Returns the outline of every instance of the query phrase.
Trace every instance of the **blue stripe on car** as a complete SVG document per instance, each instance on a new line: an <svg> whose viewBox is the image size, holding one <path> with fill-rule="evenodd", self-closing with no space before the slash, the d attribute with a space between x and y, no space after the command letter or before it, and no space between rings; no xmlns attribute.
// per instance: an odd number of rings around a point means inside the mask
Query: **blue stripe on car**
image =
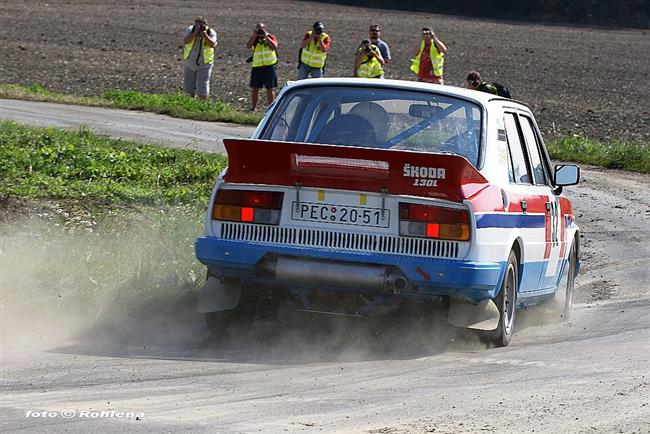
<svg viewBox="0 0 650 434"><path fill-rule="evenodd" d="M545 216L538 214L526 215L528 214L476 214L476 224L478 229L485 228L541 228L545 227Z"/></svg>

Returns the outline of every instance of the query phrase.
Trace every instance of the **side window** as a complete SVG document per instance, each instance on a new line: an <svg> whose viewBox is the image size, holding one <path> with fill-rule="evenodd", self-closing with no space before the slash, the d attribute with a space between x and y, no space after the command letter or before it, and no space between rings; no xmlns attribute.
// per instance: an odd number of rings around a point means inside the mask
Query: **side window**
<svg viewBox="0 0 650 434"><path fill-rule="evenodd" d="M521 123L520 124L528 148L535 184L540 185L546 185L546 178L539 151L539 146L532 122L530 118L526 116L520 116Z"/></svg>
<svg viewBox="0 0 650 434"><path fill-rule="evenodd" d="M512 162L515 180L516 183L523 183L530 184L532 183L524 148L519 129L515 114L511 113L505 113L504 119L509 149Z"/></svg>

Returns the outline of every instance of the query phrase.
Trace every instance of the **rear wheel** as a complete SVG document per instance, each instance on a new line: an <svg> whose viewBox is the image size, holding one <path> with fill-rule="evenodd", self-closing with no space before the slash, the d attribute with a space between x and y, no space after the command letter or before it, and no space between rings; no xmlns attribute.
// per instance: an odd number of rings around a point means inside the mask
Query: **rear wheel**
<svg viewBox="0 0 650 434"><path fill-rule="evenodd" d="M486 332L483 336L485 341L497 347L506 347L510 342L514 328L514 324L516 304L516 299L518 288L518 262L515 254L512 250L509 256L503 281L498 296L493 300L499 310L500 316L498 327L494 330Z"/></svg>
<svg viewBox="0 0 650 434"><path fill-rule="evenodd" d="M568 261L564 270L553 299L553 310L560 313L562 320L565 321L569 319L571 315L573 301L574 287L575 271L577 258L575 247L572 247L568 257Z"/></svg>

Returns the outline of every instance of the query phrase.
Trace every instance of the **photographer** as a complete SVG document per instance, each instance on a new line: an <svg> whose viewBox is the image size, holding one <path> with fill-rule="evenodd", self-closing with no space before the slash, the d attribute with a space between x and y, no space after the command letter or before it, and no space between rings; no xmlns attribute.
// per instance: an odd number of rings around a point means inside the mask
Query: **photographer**
<svg viewBox="0 0 650 434"><path fill-rule="evenodd" d="M431 28L427 27L422 29L421 39L418 50L414 51L418 54L412 60L410 68L413 73L417 74L418 81L431 83L444 84L443 73L444 58L447 48L443 42L437 38L435 34Z"/></svg>
<svg viewBox="0 0 650 434"><path fill-rule="evenodd" d="M215 31L207 26L207 21L202 17L197 17L193 25L188 27L185 32L183 40L183 79L184 91L193 97L197 96L201 99L207 100L209 95L209 84L211 72L214 60L214 54L217 43L217 35Z"/></svg>
<svg viewBox="0 0 650 434"><path fill-rule="evenodd" d="M320 22L313 23L313 30L306 32L301 45L300 60L298 70L298 79L306 79L310 74L312 78L318 78L322 77L328 51L330 50L330 38L328 34L324 32L324 25Z"/></svg>
<svg viewBox="0 0 650 434"><path fill-rule="evenodd" d="M369 36L370 42L374 45L378 47L385 61L385 64L388 64L391 59L391 55L389 46L384 40L380 39L381 33L381 27L377 24L372 24L369 28Z"/></svg>
<svg viewBox="0 0 650 434"><path fill-rule="evenodd" d="M255 111L259 100L259 91L262 87L266 88L268 105L270 105L274 99L274 88L277 87L277 77L276 66L278 61L276 52L278 44L277 38L273 35L267 32L266 27L264 23L258 23L255 29L249 38L246 47L252 50L252 68L251 72L250 85L252 93L251 97L252 103L251 111Z"/></svg>
<svg viewBox="0 0 650 434"><path fill-rule="evenodd" d="M376 45L372 44L370 40L367 39L362 41L356 53L353 71L353 76L364 78L384 78L384 73L383 66L385 62L380 50Z"/></svg>

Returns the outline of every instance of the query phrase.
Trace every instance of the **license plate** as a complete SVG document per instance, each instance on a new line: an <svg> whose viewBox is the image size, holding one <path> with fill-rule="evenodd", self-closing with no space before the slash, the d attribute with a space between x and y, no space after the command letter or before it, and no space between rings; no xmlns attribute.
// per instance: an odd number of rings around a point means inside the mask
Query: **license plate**
<svg viewBox="0 0 650 434"><path fill-rule="evenodd" d="M294 201L292 205L292 219L295 220L340 224L385 228L389 227L390 213L388 209L385 209L382 216L382 210L378 208L348 206L329 204L301 202L298 204Z"/></svg>

